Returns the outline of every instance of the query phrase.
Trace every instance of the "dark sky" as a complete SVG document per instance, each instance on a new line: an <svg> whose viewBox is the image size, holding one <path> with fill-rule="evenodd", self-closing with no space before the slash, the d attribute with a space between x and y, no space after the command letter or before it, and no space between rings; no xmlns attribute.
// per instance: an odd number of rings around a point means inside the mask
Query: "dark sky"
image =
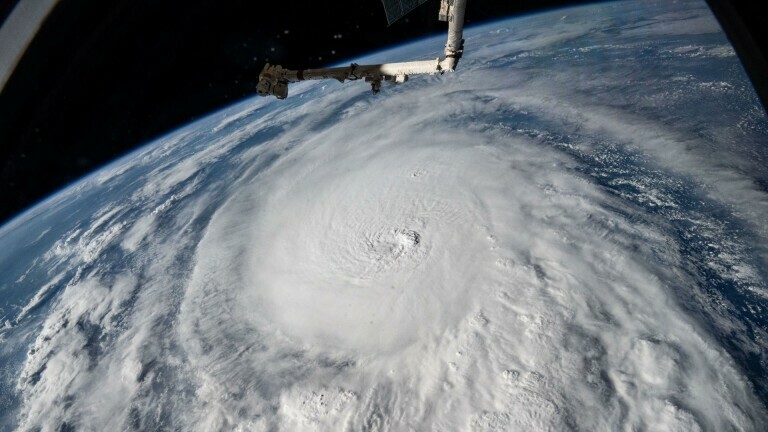
<svg viewBox="0 0 768 432"><path fill-rule="evenodd" d="M0 224L26 208L87 173L154 138L241 99L254 95L258 73L266 61L294 68L317 67L422 36L445 32L446 25L436 20L439 0L431 0L399 22L388 28L380 0L337 1L189 0L61 0L35 38L0 95ZM740 52L760 52L761 45L748 42L765 34L756 1L749 0L713 1L721 10L721 22L745 34ZM532 11L587 2L547 0L468 0L467 20L470 24ZM0 18L7 14L12 0L0 3ZM752 54L758 72L764 56Z"/></svg>

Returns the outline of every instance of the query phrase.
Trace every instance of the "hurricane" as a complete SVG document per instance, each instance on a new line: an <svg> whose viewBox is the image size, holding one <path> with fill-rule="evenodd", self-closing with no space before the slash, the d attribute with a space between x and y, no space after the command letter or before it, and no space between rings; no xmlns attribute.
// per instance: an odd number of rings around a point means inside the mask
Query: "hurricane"
<svg viewBox="0 0 768 432"><path fill-rule="evenodd" d="M498 21L466 30L466 55L457 73L414 79L372 96L365 86L309 83L297 84L286 101L249 99L172 133L76 183L0 229L0 289L9 300L2 309L2 424L21 430L666 430L764 430L768 424L767 336L768 190L768 120L725 35L702 1L684 1L660 5L643 1L600 4ZM371 55L371 59L428 58L442 47L436 37Z"/></svg>

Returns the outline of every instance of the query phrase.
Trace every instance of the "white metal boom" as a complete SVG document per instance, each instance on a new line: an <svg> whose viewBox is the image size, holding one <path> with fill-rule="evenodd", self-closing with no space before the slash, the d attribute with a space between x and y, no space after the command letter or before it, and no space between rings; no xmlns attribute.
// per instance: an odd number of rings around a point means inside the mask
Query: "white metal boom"
<svg viewBox="0 0 768 432"><path fill-rule="evenodd" d="M446 71L454 72L463 53L463 24L467 0L442 0L439 15L440 21L447 21L449 25L447 42L444 50L445 57L432 60L366 65L360 65L353 63L349 66L343 67L296 70L290 70L278 65L266 64L260 74L256 92L261 96L275 96L279 99L285 99L288 94L288 83L306 80L333 79L343 82L347 80L357 80L362 79L370 84L374 94L379 92L383 81L395 83L401 83L407 81L410 75L442 73Z"/></svg>

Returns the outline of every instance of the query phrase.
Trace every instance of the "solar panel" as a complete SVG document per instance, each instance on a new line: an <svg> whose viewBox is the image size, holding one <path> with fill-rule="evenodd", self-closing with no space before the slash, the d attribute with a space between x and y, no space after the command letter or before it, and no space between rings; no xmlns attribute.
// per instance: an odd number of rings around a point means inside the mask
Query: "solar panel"
<svg viewBox="0 0 768 432"><path fill-rule="evenodd" d="M404 16L418 6L427 1L428 0L382 0L384 7L388 23L390 25Z"/></svg>

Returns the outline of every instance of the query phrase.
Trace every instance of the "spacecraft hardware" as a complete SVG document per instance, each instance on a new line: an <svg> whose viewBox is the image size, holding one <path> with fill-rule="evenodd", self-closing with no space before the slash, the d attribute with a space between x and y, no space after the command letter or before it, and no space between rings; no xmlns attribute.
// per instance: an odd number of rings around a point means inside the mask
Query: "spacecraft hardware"
<svg viewBox="0 0 768 432"><path fill-rule="evenodd" d="M448 36L443 58L428 60L368 65L359 65L355 63L342 67L295 70L286 69L279 65L266 64L260 73L256 93L261 96L274 96L278 99L285 99L288 94L288 84L305 80L335 79L341 82L361 79L370 84L374 94L380 91L382 82L401 83L407 81L410 75L429 74L440 74L454 71L463 53L463 25L467 0L440 0L439 20L448 22ZM427 0L382 0L389 25L390 25Z"/></svg>

